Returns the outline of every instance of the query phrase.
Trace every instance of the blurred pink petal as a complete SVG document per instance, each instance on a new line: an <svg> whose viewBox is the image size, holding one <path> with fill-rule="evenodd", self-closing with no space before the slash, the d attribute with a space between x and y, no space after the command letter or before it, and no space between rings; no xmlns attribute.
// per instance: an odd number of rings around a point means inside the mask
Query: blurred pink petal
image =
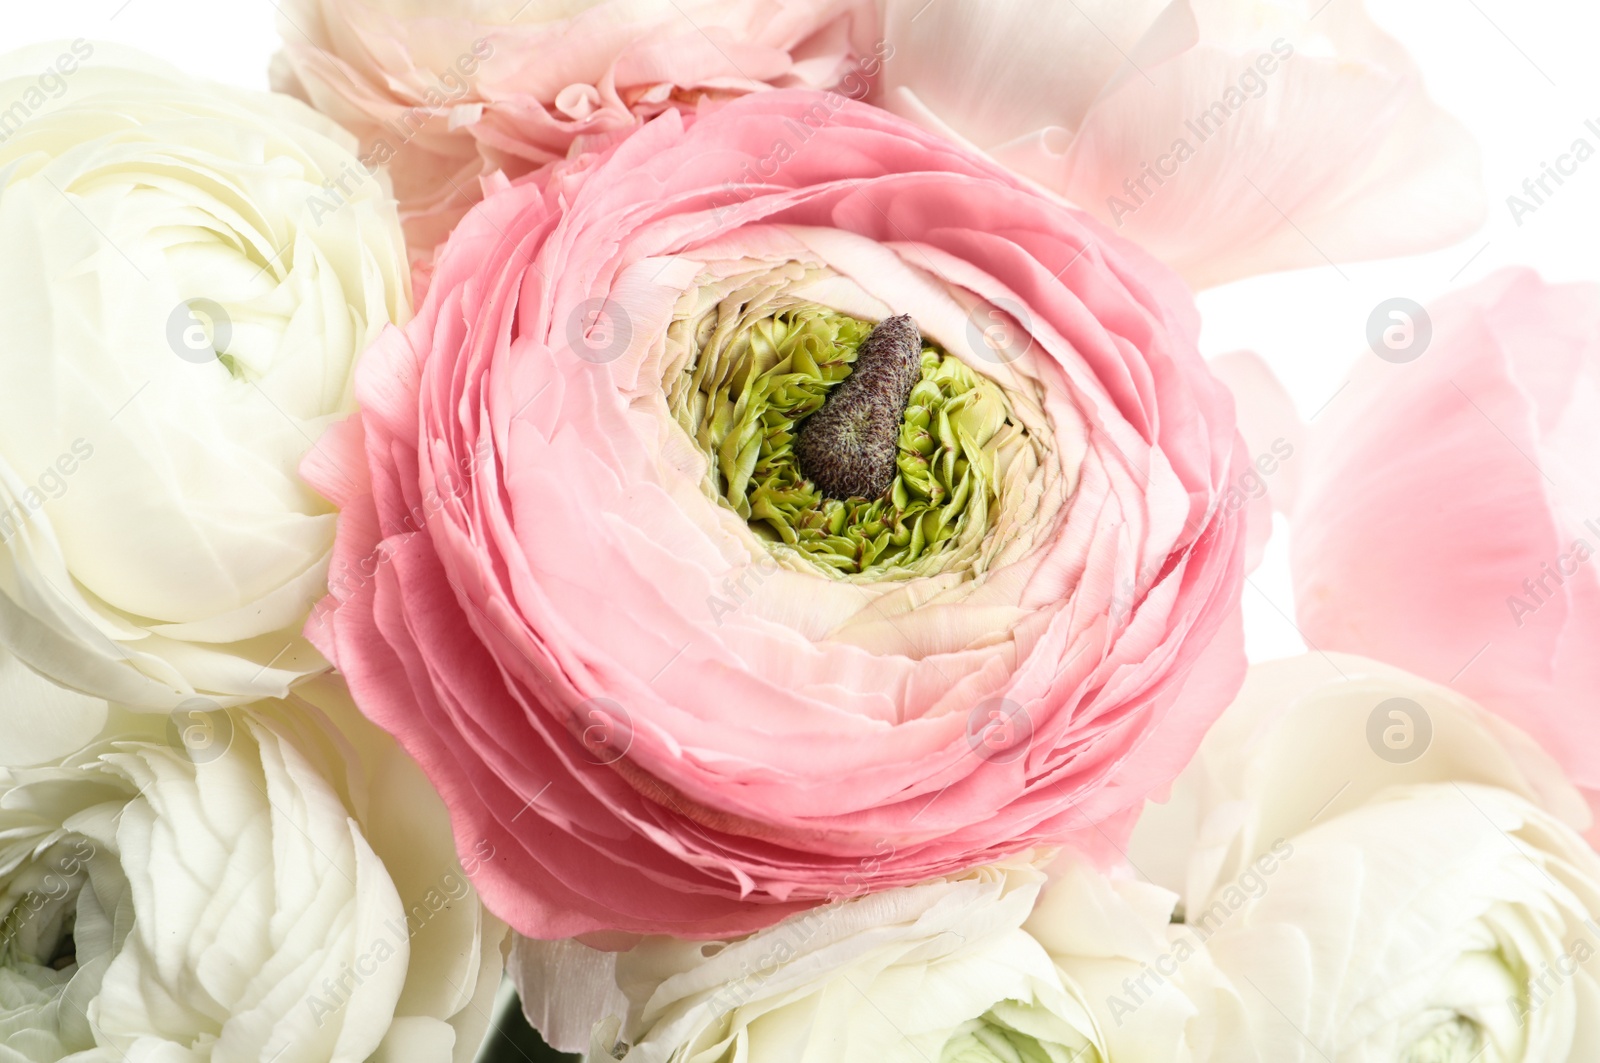
<svg viewBox="0 0 1600 1063"><path fill-rule="evenodd" d="M1098 215L1172 265L1198 288L1259 273L1424 251L1459 240L1478 226L1485 210L1477 147L1465 130L1429 100L1407 53L1368 20L1358 3L1185 0L1057 4L1049 0L1001 0L980 4L888 0L885 27L894 54L884 68L882 104L927 126L961 137L1010 167Z"/></svg>
<svg viewBox="0 0 1600 1063"><path fill-rule="evenodd" d="M1600 434L1600 287L1546 284L1530 271L1505 271L1430 308L1432 340L1418 358L1400 365L1365 355L1352 381L1314 425L1301 501L1293 519L1293 562L1302 629L1314 647L1374 656L1458 689L1528 732L1557 759L1594 806L1600 793L1600 632Z"/></svg>

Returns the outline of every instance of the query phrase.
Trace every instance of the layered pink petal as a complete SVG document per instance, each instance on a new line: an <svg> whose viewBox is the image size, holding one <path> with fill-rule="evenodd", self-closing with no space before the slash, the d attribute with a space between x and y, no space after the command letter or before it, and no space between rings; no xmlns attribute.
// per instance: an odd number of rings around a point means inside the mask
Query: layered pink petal
<svg viewBox="0 0 1600 1063"><path fill-rule="evenodd" d="M1237 601L1243 566L1243 523L1222 502L1240 460L1230 397L1197 356L1195 309L1178 278L1092 220L1030 190L981 157L838 95L785 91L752 95L689 120L668 112L620 141L515 185L500 179L441 249L425 303L405 330L391 330L361 363L359 424L338 431L304 472L343 508L331 590L309 632L343 672L365 711L400 738L445 795L463 852L487 838L497 853L476 874L487 903L526 935L549 938L603 930L706 936L746 931L831 897L924 879L1048 843L1114 850L1144 796L1174 777L1244 674ZM924 332L976 368L1039 396L1036 428L1053 450L1019 523L1029 543L984 569L851 587L809 570L756 568L743 522L689 475L694 443L660 408L660 364L673 311L712 261L809 261L857 299L917 311ZM1007 366L985 363L959 305L1008 306L1025 341ZM572 323L597 304L624 326L614 360L579 358ZM985 707L1001 704L1024 733L1004 757L980 749ZM708 604L752 580L747 602L725 613ZM777 167L770 156L779 136L793 148Z"/></svg>

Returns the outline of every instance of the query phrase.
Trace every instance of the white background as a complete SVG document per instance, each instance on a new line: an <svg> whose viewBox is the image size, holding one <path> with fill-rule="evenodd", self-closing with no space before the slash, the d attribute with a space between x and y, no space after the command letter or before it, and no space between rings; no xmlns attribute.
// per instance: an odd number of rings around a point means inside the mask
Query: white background
<svg viewBox="0 0 1600 1063"><path fill-rule="evenodd" d="M1600 280L1600 158L1592 159L1534 214L1515 222L1505 200L1584 133L1585 119L1600 119L1600 7L1591 0L1370 0L1368 12L1413 53L1433 97L1474 132L1482 151L1490 214L1481 230L1463 243L1433 254L1377 263L1346 263L1250 280L1201 294L1204 350L1209 356L1247 347L1263 355L1287 385L1303 417L1310 417L1333 399L1357 358L1373 358L1364 341L1367 317L1379 302L1400 295L1425 303L1448 289L1464 286L1508 264L1531 265L1553 280ZM248 87L266 88L266 64L278 45L277 12L272 0L56 0L6 12L7 48L60 37L115 41L143 48L197 75ZM1286 655L1304 648L1294 625L1284 538L1281 533L1244 594L1251 659ZM1355 4L1362 0L1327 0L1331 4Z"/></svg>

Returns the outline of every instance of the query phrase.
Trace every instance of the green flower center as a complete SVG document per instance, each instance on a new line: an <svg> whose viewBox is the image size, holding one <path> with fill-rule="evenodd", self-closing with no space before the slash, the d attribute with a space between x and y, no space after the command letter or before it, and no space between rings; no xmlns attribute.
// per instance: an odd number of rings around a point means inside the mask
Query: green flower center
<svg viewBox="0 0 1600 1063"><path fill-rule="evenodd" d="M1437 1026L1421 1039L1412 1043L1403 1056L1403 1063L1469 1063L1483 1057L1484 1045L1479 1026L1469 1019L1459 1016Z"/></svg>
<svg viewBox="0 0 1600 1063"><path fill-rule="evenodd" d="M965 1023L947 1040L941 1052L939 1063L1103 1063L1100 1052L1082 1036L1066 1028L1054 1017L1040 1014L1037 1009L1008 1000L983 1016ZM1062 1041L1050 1036L1047 1030L1060 1034Z"/></svg>
<svg viewBox="0 0 1600 1063"><path fill-rule="evenodd" d="M44 851L42 858L27 862L13 871L0 890L0 903L8 908L0 923L0 966L60 970L75 963L76 951L73 935L78 898L88 876L73 856L86 842L58 842Z"/></svg>
<svg viewBox="0 0 1600 1063"><path fill-rule="evenodd" d="M776 550L793 549L830 574L882 579L936 572L944 554L958 543L980 540L988 529L999 493L998 453L1027 434L1013 419L1004 391L925 339L894 439L892 477L877 497L831 497L804 472L851 464L850 447L887 446L887 440L853 431L814 431L802 442L803 425L852 374L875 324L812 304L774 301L766 306L725 305L699 319L692 343L696 353L669 387L669 403L676 419L710 461L710 491ZM825 486L872 482L878 479L836 476Z"/></svg>

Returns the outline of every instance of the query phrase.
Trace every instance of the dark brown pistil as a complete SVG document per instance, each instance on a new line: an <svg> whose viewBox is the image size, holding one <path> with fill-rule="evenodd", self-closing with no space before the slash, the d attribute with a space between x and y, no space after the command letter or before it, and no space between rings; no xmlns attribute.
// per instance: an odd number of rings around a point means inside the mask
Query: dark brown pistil
<svg viewBox="0 0 1600 1063"><path fill-rule="evenodd" d="M831 392L821 408L801 422L794 449L802 472L826 497L841 500L856 497L871 499L885 495L894 482L899 431L910 394L921 374L921 333L910 315L901 315L880 321L860 347L851 374Z"/></svg>

